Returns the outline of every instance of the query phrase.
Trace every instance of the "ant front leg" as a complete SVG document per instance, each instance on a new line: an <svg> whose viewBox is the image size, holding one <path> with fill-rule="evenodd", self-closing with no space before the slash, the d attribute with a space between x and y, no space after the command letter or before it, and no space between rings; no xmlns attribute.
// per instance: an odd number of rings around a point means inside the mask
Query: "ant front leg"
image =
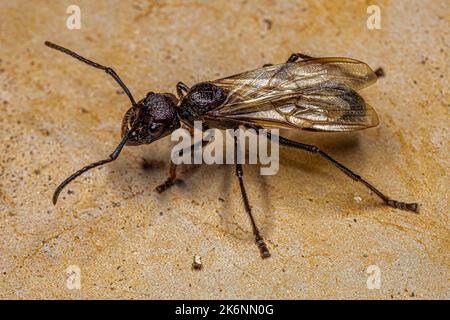
<svg viewBox="0 0 450 320"><path fill-rule="evenodd" d="M180 82L177 83L176 87L178 98L181 100L184 96L183 92L186 93L189 91L189 87L184 83L180 81Z"/></svg>
<svg viewBox="0 0 450 320"><path fill-rule="evenodd" d="M161 193L173 186L176 180L176 169L177 165L172 162L172 160L170 160L169 165L169 176L165 182L155 188L155 190L159 193Z"/></svg>
<svg viewBox="0 0 450 320"><path fill-rule="evenodd" d="M159 193L161 193L165 191L175 184L177 181L176 176L176 169L177 165L173 163L171 159L170 158L169 167L169 176L165 182L155 188L155 190ZM198 145L200 143L202 144L202 148L207 144L210 142L202 140L192 144L189 148L190 148L191 155L193 155L195 149ZM179 151L179 155L181 158L186 149L184 149Z"/></svg>
<svg viewBox="0 0 450 320"><path fill-rule="evenodd" d="M254 219L251 208L245 188L243 180L243 170L241 164L236 164L236 176L238 177L241 194L244 206L244 208L250 219L251 224L254 237L255 237L255 242L260 252L262 259L270 257L269 251L264 241L263 237L262 237Z"/></svg>

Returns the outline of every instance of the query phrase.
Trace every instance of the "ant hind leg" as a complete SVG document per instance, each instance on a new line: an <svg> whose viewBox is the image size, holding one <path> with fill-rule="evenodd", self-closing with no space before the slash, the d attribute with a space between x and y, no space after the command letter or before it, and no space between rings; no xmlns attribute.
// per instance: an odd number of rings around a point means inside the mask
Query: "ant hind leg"
<svg viewBox="0 0 450 320"><path fill-rule="evenodd" d="M384 194L371 184L348 168L346 167L316 146L307 144L305 144L290 140L279 135L279 144L289 147L306 151L310 153L318 155L332 164L349 177L355 181L360 182L373 192L387 204L388 206L399 209L415 212L417 213L419 207L417 203L408 203L395 200L391 198ZM268 137L272 140L272 135L268 132Z"/></svg>
<svg viewBox="0 0 450 320"><path fill-rule="evenodd" d="M300 53L293 53L288 59L286 62L287 63L291 63L295 62L300 59L304 60L305 61L313 59L315 59L316 58ZM273 66L273 64L269 63L270 64L265 64L264 63L263 68L266 67Z"/></svg>
<svg viewBox="0 0 450 320"><path fill-rule="evenodd" d="M295 62L299 59L305 60L305 61L313 59L315 59L316 58L300 53L293 53L289 58L286 63L291 63Z"/></svg>

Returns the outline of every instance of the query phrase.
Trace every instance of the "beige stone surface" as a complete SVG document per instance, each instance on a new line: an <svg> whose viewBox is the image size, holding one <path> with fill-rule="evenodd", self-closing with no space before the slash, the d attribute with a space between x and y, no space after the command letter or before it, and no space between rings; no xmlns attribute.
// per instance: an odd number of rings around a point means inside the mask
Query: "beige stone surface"
<svg viewBox="0 0 450 320"><path fill-rule="evenodd" d="M349 298L380 299L449 298L449 254L448 151L449 1L376 1L381 9L381 30L367 30L367 1L76 1L81 9L81 30L66 29L68 1L0 1L0 298L85 298L168 299L252 298L273 299ZM45 39L64 45L98 62L114 67L138 98L150 91L175 93L175 85L180 79L189 85L255 68L269 62L281 63L294 51L317 56L346 56L363 60L374 68L382 66L387 76L362 93L377 110L382 121L379 127L356 133L330 134L290 132L288 137L309 143L315 143L393 197L422 204L418 215L383 206L379 199L323 161L302 153L282 149L280 171L276 176L261 177L256 166L245 165L245 181L255 216L273 256L263 261L259 256L239 194L233 166L201 166L179 170L184 183L159 196L153 189L165 179L171 143L169 138L147 146L125 148L118 161L84 175L64 191L57 206L51 204L52 193L59 182L74 170L108 155L119 141L121 119L130 103L108 76L44 46ZM366 271L373 264L381 271L381 288L369 291ZM68 266L81 268L81 289L67 289ZM200 255L204 268L192 271L193 255ZM143 161L152 164L143 169Z"/></svg>

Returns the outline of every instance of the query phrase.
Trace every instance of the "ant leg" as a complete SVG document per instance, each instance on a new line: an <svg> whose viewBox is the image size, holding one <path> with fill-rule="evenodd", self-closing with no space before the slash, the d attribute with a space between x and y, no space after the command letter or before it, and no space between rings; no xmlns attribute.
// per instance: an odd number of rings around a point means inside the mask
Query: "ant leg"
<svg viewBox="0 0 450 320"><path fill-rule="evenodd" d="M385 77L385 74L384 69L380 67L381 68L377 68L374 72L376 74L378 78Z"/></svg>
<svg viewBox="0 0 450 320"><path fill-rule="evenodd" d="M300 53L293 53L289 58L286 63L291 63L295 62L299 59L306 60L304 61L314 59L316 58Z"/></svg>
<svg viewBox="0 0 450 320"><path fill-rule="evenodd" d="M71 56L76 59L89 65L93 67L104 71L112 77L121 87L127 95L129 99L133 106L137 105L130 91L120 78L112 68L104 66L88 59L83 57L76 53L68 49L48 41L46 40L45 45L51 48L59 51Z"/></svg>
<svg viewBox="0 0 450 320"><path fill-rule="evenodd" d="M293 53L288 59L286 62L287 63L291 63L295 62L299 59L306 60L304 61L314 59L316 58L300 53ZM266 67L273 66L273 64L265 64L264 63L263 68Z"/></svg>
<svg viewBox="0 0 450 320"><path fill-rule="evenodd" d="M169 176L165 182L155 188L155 189L158 193L162 193L168 189L176 183L176 169L177 165L175 164L170 160L169 165ZM200 142L198 142L194 143L190 146L191 152L192 156L197 145ZM202 144L202 148L210 141L206 141L202 140L201 142ZM182 150L180 150L179 155L181 157L186 149Z"/></svg>
<svg viewBox="0 0 450 320"><path fill-rule="evenodd" d="M180 81L181 82L178 82L176 86L177 94L180 100L181 99L184 97L183 90L186 94L188 92L189 88L186 84Z"/></svg>
<svg viewBox="0 0 450 320"><path fill-rule="evenodd" d="M356 174L346 167L318 148L317 146L299 143L279 136L279 143L288 147L304 150L311 153L317 154L331 163L348 176L354 180L363 184L372 191L379 197L388 205L394 208L416 212L418 212L418 203L406 203L391 199L376 188L371 184L365 180L360 176ZM268 132L267 134L269 138L271 138L271 134Z"/></svg>
<svg viewBox="0 0 450 320"><path fill-rule="evenodd" d="M166 181L162 184L156 187L155 190L159 193L161 193L173 186L176 180L176 169L177 165L175 164L170 160L169 165L169 176Z"/></svg>
<svg viewBox="0 0 450 320"><path fill-rule="evenodd" d="M249 216L252 227L252 230L255 237L255 241L260 251L260 254L263 259L270 257L269 251L258 229L253 216L252 213L247 194L246 193L243 181L243 173L242 164L236 163L236 175L239 180L240 189L244 205L245 210ZM237 137L235 137L235 150L237 150Z"/></svg>

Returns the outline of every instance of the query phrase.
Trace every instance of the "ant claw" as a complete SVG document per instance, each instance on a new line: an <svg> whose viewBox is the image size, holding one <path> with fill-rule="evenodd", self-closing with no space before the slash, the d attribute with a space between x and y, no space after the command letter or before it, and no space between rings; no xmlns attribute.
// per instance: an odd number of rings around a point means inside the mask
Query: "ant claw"
<svg viewBox="0 0 450 320"><path fill-rule="evenodd" d="M416 214L418 211L418 207L419 207L417 203L407 203L394 200L388 200L387 203L390 206L398 209L415 212Z"/></svg>

